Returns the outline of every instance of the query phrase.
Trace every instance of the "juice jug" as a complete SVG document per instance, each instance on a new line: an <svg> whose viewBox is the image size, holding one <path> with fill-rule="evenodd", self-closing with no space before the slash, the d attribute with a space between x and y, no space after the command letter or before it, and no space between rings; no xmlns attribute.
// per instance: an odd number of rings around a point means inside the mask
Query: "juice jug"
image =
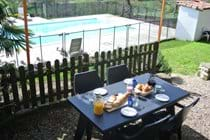
<svg viewBox="0 0 210 140"><path fill-rule="evenodd" d="M104 111L104 102L101 96L100 95L96 95L96 98L93 105L93 110L95 115L102 115Z"/></svg>

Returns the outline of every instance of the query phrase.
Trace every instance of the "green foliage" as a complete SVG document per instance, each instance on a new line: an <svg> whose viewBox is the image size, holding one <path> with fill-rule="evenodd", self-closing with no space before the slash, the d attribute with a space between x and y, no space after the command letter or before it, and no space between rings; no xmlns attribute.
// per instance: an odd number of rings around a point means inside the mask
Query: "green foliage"
<svg viewBox="0 0 210 140"><path fill-rule="evenodd" d="M158 54L157 64L158 72L169 73L173 72L172 71L172 70L167 61L164 57L160 51Z"/></svg>
<svg viewBox="0 0 210 140"><path fill-rule="evenodd" d="M0 23L4 22L2 21L5 20L6 16L6 12L7 2L4 0L0 0Z"/></svg>
<svg viewBox="0 0 210 140"><path fill-rule="evenodd" d="M23 0L7 0L8 6L9 7L11 12L13 13L17 13L17 11L19 4L21 4Z"/></svg>
<svg viewBox="0 0 210 140"><path fill-rule="evenodd" d="M195 74L198 70L200 63L205 62L210 62L210 45L209 43L195 42L186 41L172 40L173 41L169 41L160 43L160 51L171 68L173 73L179 73L187 75L191 75Z"/></svg>
<svg viewBox="0 0 210 140"><path fill-rule="evenodd" d="M14 49L17 51L19 51L19 48L25 49L25 40L24 33L23 29L21 29L13 25L9 25L7 22L2 24L0 39L1 40L0 45L0 51L5 51L7 55L13 55Z"/></svg>
<svg viewBox="0 0 210 140"><path fill-rule="evenodd" d="M5 71L6 72L10 70L12 69L10 68L16 68L15 65L16 64L14 64L7 63L5 64L1 67L0 66L0 71Z"/></svg>
<svg viewBox="0 0 210 140"><path fill-rule="evenodd" d="M20 48L25 49L25 38L24 29L18 27L14 25L7 20L8 16L8 5L6 1L4 0L0 0L0 52L2 51L6 53L7 56L12 55L13 55L14 51L20 52L19 51Z"/></svg>

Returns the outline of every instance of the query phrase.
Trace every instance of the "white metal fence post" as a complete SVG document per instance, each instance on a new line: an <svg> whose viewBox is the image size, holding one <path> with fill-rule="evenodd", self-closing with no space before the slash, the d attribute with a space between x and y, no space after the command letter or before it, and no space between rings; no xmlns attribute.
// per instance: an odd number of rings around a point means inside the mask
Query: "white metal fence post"
<svg viewBox="0 0 210 140"><path fill-rule="evenodd" d="M140 32L141 27L141 23L139 23L139 24L138 37L138 45L140 45L140 36L141 30Z"/></svg>
<svg viewBox="0 0 210 140"><path fill-rule="evenodd" d="M43 63L43 57L42 44L42 39L40 35L39 37L40 45L40 50L41 60Z"/></svg>
<svg viewBox="0 0 210 140"><path fill-rule="evenodd" d="M85 31L83 29L83 42L82 40L83 44L83 50L84 52L84 48L85 38Z"/></svg>
<svg viewBox="0 0 210 140"><path fill-rule="evenodd" d="M129 41L129 29L130 25L126 25L126 47L128 47Z"/></svg>
<svg viewBox="0 0 210 140"><path fill-rule="evenodd" d="M99 30L99 53L100 53L101 41L101 27Z"/></svg>
<svg viewBox="0 0 210 140"><path fill-rule="evenodd" d="M150 37L151 27L151 23L149 21L149 29L148 33L149 31L148 38L148 44L150 41Z"/></svg>
<svg viewBox="0 0 210 140"><path fill-rule="evenodd" d="M113 51L115 47L115 27L114 25L114 29L113 38Z"/></svg>

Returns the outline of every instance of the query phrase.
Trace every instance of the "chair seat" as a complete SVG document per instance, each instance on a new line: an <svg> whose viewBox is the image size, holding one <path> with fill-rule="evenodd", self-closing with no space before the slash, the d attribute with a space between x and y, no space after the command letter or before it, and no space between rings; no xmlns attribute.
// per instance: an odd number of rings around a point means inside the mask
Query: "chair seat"
<svg viewBox="0 0 210 140"><path fill-rule="evenodd" d="M80 51L76 52L71 52L70 57L77 57L83 54L83 51Z"/></svg>
<svg viewBox="0 0 210 140"><path fill-rule="evenodd" d="M167 121L170 117L172 115L168 115L164 117L157 120L153 122L149 122L149 123L143 121L143 122L136 125L128 125L127 127L118 129L118 131L116 131L115 138L114 136L113 140L158 140L159 138L159 130L163 123Z"/></svg>
<svg viewBox="0 0 210 140"><path fill-rule="evenodd" d="M143 126L142 122L141 124L133 125L129 125L125 127L118 130L118 132L128 135L134 135L132 134L136 133L137 130L142 128Z"/></svg>
<svg viewBox="0 0 210 140"><path fill-rule="evenodd" d="M167 116L168 115L170 114L166 111L160 111L155 113L154 113L144 118L143 120L145 123L145 124L154 122L158 120ZM167 123L163 125L160 130L164 132L167 132L172 131L175 126L176 125L172 124Z"/></svg>
<svg viewBox="0 0 210 140"><path fill-rule="evenodd" d="M165 111L159 111L149 115L143 118L142 119L145 124L151 123L156 121L167 116L168 115L170 114L168 112L164 110Z"/></svg>

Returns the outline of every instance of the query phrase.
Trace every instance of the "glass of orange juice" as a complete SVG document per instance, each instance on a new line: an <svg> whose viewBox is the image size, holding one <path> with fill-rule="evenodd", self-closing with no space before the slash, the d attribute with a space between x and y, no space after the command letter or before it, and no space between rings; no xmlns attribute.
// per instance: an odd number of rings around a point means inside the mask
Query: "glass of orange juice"
<svg viewBox="0 0 210 140"><path fill-rule="evenodd" d="M103 101L101 96L100 95L96 95L96 98L93 105L93 110L95 115L102 115L104 111L104 101Z"/></svg>

